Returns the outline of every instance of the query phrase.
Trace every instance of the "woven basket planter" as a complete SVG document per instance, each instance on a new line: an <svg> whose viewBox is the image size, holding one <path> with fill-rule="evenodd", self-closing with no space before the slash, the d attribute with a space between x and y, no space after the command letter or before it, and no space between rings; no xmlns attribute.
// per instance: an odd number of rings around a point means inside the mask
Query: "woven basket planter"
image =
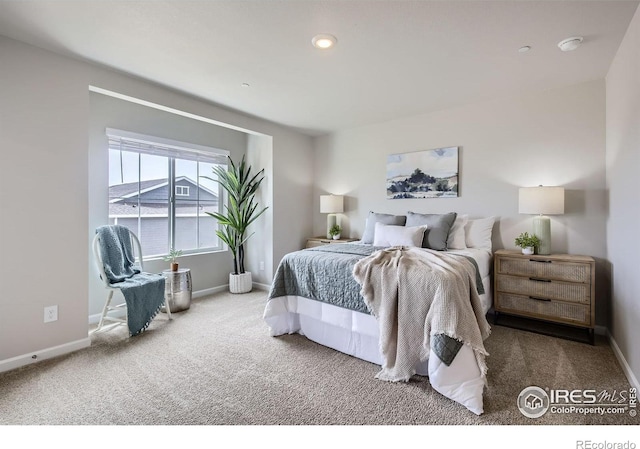
<svg viewBox="0 0 640 449"><path fill-rule="evenodd" d="M229 274L229 291L232 293L246 293L252 291L252 279L251 272L247 272L240 274Z"/></svg>

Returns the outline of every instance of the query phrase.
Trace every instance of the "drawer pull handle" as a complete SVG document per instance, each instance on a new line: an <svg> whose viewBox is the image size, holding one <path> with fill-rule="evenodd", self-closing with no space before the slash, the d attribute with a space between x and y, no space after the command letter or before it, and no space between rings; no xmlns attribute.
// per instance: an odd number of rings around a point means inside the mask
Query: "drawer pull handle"
<svg viewBox="0 0 640 449"><path fill-rule="evenodd" d="M551 263L554 261L550 260L542 260L534 259L530 259L528 260L532 262L545 263Z"/></svg>
<svg viewBox="0 0 640 449"><path fill-rule="evenodd" d="M547 279L543 279L532 277L530 277L529 280L539 282L544 282L551 283L552 281Z"/></svg>
<svg viewBox="0 0 640 449"><path fill-rule="evenodd" d="M531 296L529 296L529 298L534 300L541 301L549 302L552 300L547 298L542 298Z"/></svg>

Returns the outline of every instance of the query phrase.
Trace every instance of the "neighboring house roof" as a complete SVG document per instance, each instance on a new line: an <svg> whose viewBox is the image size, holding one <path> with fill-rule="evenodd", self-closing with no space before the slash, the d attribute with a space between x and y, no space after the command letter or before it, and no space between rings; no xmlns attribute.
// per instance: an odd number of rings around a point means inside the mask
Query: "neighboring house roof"
<svg viewBox="0 0 640 449"><path fill-rule="evenodd" d="M119 199L129 197L138 193L138 188L142 192L152 188L158 188L167 184L167 178L160 178L162 179L147 180L147 181L118 184L109 187L109 199Z"/></svg>
<svg viewBox="0 0 640 449"><path fill-rule="evenodd" d="M109 187L109 218L132 218L136 217L153 218L168 217L168 182L166 178L114 185ZM176 186L192 187L185 196L176 195L175 211L176 217L191 217L202 216L207 217L206 212L216 212L218 208L218 194L208 189L185 176L176 178Z"/></svg>
<svg viewBox="0 0 640 449"><path fill-rule="evenodd" d="M160 206L146 205L136 206L131 204L115 203L111 203L109 206L109 218L122 217L132 217L140 215L142 217L167 217L167 206ZM176 210L176 217L189 216L195 216L199 213L202 216L206 216L206 212L217 212L217 206L202 206L200 209L198 206L190 205L177 205Z"/></svg>
<svg viewBox="0 0 640 449"><path fill-rule="evenodd" d="M162 179L146 180L146 181L117 184L109 187L109 199L110 203L117 203L130 198L134 198L145 193L167 186L168 182L167 178L160 178ZM218 196L217 192L210 190L203 186L198 184L187 176L181 176L176 178L175 182L186 182L217 198Z"/></svg>

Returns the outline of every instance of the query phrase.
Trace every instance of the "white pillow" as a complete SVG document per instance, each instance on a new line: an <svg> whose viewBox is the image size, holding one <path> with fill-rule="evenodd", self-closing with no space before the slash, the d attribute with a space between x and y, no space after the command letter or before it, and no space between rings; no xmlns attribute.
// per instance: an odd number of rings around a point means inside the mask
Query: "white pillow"
<svg viewBox="0 0 640 449"><path fill-rule="evenodd" d="M468 221L468 215L457 215L456 219L453 224L449 232L447 240L447 249L451 250L452 249L466 249L466 237L465 226Z"/></svg>
<svg viewBox="0 0 640 449"><path fill-rule="evenodd" d="M398 216L390 214L377 213L370 211L365 223L365 229L362 238L362 243L371 244L374 242L375 225L378 222L389 225L405 226L407 216L401 215Z"/></svg>
<svg viewBox="0 0 640 449"><path fill-rule="evenodd" d="M470 248L485 248L491 251L492 249L492 231L496 218L497 217L490 217L486 218L469 220L465 226L466 242L466 246Z"/></svg>
<svg viewBox="0 0 640 449"><path fill-rule="evenodd" d="M423 226L408 227L393 225L386 225L379 222L375 224L375 232L373 245L376 246L388 247L395 246L402 246L421 247L425 231L427 227Z"/></svg>

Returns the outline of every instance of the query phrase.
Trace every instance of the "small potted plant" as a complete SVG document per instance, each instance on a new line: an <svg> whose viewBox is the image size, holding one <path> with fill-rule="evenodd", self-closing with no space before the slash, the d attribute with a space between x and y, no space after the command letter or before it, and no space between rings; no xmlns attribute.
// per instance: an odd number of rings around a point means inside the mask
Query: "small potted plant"
<svg viewBox="0 0 640 449"><path fill-rule="evenodd" d="M341 235L341 230L342 230L340 226L336 224L330 227L329 234L334 240L336 240L340 239Z"/></svg>
<svg viewBox="0 0 640 449"><path fill-rule="evenodd" d="M521 248L523 254L528 255L534 254L536 249L540 244L540 240L535 234L529 235L527 231L519 235L515 240L515 245Z"/></svg>
<svg viewBox="0 0 640 449"><path fill-rule="evenodd" d="M182 255L182 250L176 250L175 248L171 248L168 255L164 257L165 262L166 261L171 262L171 271L178 271L178 266L180 265L176 262L176 258Z"/></svg>

